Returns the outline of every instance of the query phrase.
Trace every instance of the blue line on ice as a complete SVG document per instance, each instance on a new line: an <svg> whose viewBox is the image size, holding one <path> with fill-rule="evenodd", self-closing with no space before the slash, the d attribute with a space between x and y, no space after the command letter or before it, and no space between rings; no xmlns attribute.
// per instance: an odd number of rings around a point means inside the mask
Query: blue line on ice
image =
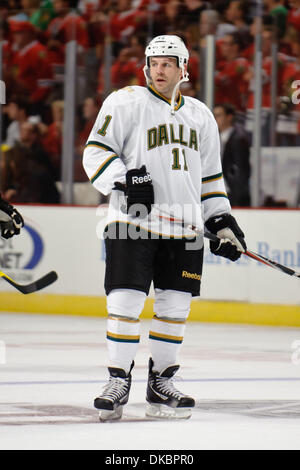
<svg viewBox="0 0 300 470"><path fill-rule="evenodd" d="M287 381L300 381L300 377L272 377L266 378L262 377L254 378L244 378L214 378L192 379L185 379L181 382L242 382L253 381L251 382L260 381L278 381L282 382ZM4 382L0 382L0 386L11 385L60 385L77 384L81 384L106 383L108 380L70 380L68 381L26 381ZM133 381L136 383L145 383L148 381L145 379L138 379Z"/></svg>

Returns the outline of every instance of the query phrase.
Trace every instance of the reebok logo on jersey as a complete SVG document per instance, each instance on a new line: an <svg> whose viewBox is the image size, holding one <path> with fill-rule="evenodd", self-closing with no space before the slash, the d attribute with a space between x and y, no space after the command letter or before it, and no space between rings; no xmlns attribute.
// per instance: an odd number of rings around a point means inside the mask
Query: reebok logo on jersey
<svg viewBox="0 0 300 470"><path fill-rule="evenodd" d="M182 277L187 278L198 280L200 281L201 279L201 275L199 275L196 273L190 273L184 270L182 272Z"/></svg>
<svg viewBox="0 0 300 470"><path fill-rule="evenodd" d="M132 184L140 184L150 182L152 181L150 174L146 174L145 176L133 176L132 179Z"/></svg>

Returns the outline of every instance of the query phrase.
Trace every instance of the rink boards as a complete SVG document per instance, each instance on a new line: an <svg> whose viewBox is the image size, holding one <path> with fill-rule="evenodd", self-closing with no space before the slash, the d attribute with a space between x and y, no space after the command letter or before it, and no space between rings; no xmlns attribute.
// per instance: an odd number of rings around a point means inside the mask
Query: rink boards
<svg viewBox="0 0 300 470"><path fill-rule="evenodd" d="M29 283L53 269L57 271L59 278L57 282L39 293L26 296L14 291L12 287L1 281L0 286L1 311L19 311L106 316L104 290L103 286L105 263L104 243L101 235L105 222L105 208L85 207L30 206L19 206L25 219L25 226L22 236L0 241L0 269L20 283ZM190 319L195 320L225 322L300 326L300 285L299 280L264 266L244 256L235 264L211 254L206 242L201 298L193 301ZM260 210L244 209L232 211L245 233L249 249L300 272L300 210ZM153 313L152 291L142 315L149 318Z"/></svg>

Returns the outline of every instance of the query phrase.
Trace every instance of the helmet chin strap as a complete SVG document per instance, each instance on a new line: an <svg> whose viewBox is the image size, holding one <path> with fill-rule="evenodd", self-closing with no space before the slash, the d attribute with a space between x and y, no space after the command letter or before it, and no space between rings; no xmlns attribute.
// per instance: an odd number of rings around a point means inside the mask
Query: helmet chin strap
<svg viewBox="0 0 300 470"><path fill-rule="evenodd" d="M171 114L174 115L175 115L175 100L181 83L189 81L189 75L187 71L185 71L183 65L182 67L183 77L174 87L171 99Z"/></svg>
<svg viewBox="0 0 300 470"><path fill-rule="evenodd" d="M150 85L151 81L150 75L149 73L149 69L147 65L146 64L143 68L143 72L146 80L147 85Z"/></svg>

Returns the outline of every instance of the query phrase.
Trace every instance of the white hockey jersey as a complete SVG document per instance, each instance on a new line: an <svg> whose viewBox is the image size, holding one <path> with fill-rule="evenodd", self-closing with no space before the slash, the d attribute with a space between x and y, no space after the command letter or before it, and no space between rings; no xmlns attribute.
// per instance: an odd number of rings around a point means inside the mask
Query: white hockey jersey
<svg viewBox="0 0 300 470"><path fill-rule="evenodd" d="M193 98L180 95L173 116L171 112L170 101L151 87L130 86L110 94L102 105L85 147L83 158L84 169L95 188L105 195L111 194L109 206L107 224L117 221L138 226L152 233L178 237L195 235L193 231L176 223L170 223L168 218L176 218L203 230L203 222L212 216L231 211L231 207L225 189L221 166L219 133L215 119L205 104ZM142 219L128 215L124 209L126 201L123 191L113 190L115 181L124 183L127 170L140 167L145 165L152 178L154 190L155 205L148 218Z"/></svg>

